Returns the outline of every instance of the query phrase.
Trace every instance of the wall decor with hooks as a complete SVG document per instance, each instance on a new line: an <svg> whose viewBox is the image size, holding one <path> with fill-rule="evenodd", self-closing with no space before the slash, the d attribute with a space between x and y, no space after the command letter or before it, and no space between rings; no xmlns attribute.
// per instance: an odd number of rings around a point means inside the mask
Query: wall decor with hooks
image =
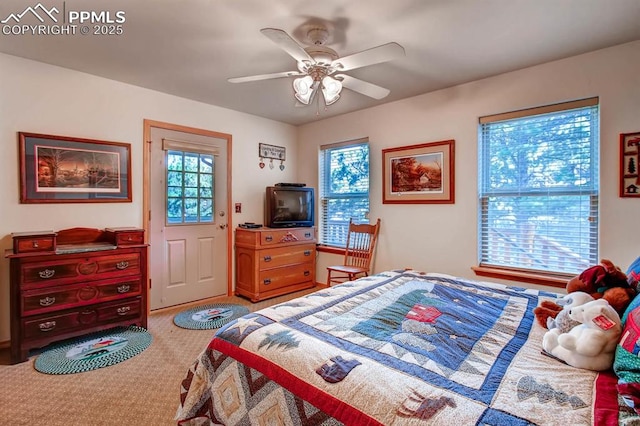
<svg viewBox="0 0 640 426"><path fill-rule="evenodd" d="M272 145L261 143L259 143L259 160L260 158L259 167L264 169L265 165L264 159L270 159L269 168L272 169L274 168L273 160L280 160L280 164L279 167L282 172L285 168L284 162L286 159L286 148L284 147Z"/></svg>

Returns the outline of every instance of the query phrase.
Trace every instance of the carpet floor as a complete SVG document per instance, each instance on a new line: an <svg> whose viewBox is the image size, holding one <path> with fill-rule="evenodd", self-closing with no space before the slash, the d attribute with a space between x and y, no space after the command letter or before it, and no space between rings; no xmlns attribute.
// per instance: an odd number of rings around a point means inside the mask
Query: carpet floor
<svg viewBox="0 0 640 426"><path fill-rule="evenodd" d="M105 426L118 425L175 425L173 418L179 403L180 383L191 364L206 346L216 330L187 330L173 325L173 317L184 308L204 303L239 303L253 311L309 293L317 289L311 289L252 304L249 300L237 297L217 298L152 312L148 320L148 329L154 338L151 346L137 356L116 365L83 373L55 376L40 373L33 368L34 355L27 362L9 366L9 349L0 349L0 417L2 424L62 426L81 425Z"/></svg>

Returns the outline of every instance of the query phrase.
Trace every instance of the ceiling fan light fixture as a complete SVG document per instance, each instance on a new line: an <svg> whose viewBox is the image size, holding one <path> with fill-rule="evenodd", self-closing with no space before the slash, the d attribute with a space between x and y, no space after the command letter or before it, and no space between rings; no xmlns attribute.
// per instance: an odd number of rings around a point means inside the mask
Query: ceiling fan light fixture
<svg viewBox="0 0 640 426"><path fill-rule="evenodd" d="M325 76L322 81L322 90L324 97L326 106L333 104L340 98L340 94L342 89L342 84L340 81L333 78L329 76Z"/></svg>
<svg viewBox="0 0 640 426"><path fill-rule="evenodd" d="M295 98L303 104L308 105L310 101L313 91L312 87L313 83L313 78L308 75L306 76L295 79L293 83L293 87L295 92Z"/></svg>

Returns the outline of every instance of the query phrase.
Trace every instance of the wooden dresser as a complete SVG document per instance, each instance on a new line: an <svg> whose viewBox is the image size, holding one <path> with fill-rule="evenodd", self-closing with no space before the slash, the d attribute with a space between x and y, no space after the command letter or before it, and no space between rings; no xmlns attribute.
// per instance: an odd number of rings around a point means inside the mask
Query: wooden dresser
<svg viewBox="0 0 640 426"><path fill-rule="evenodd" d="M284 229L263 227L255 229L236 228L235 240L236 294L247 297L254 302L308 288L315 286L315 277L316 243L315 228L288 228Z"/></svg>
<svg viewBox="0 0 640 426"><path fill-rule="evenodd" d="M108 228L104 230L89 228L75 228L56 232L13 234L13 249L6 254L10 261L11 353L11 363L17 363L27 360L31 349L43 347L53 342L117 326L136 325L147 328L147 247L144 243L144 230L132 228Z"/></svg>

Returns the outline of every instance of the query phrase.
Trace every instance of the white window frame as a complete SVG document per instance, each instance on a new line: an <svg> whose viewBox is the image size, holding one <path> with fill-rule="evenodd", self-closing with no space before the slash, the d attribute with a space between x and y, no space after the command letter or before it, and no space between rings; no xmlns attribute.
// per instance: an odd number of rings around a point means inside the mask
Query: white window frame
<svg viewBox="0 0 640 426"><path fill-rule="evenodd" d="M599 234L598 230L599 212L599 99L595 97L581 100L483 117L480 117L478 163L479 202L478 209L478 252L479 268L474 268L479 275L508 278L497 273L488 273L490 269L507 271L512 270L514 278L521 274L533 274L560 277L572 276L581 271L587 266L597 263ZM489 155L485 153L486 145L485 136L491 125L520 120L525 123L527 119L540 118L547 114L559 115L572 110L581 110L590 116L589 123L590 141L589 150L589 185L573 185L561 188L538 188L516 193L491 189L489 178L491 165ZM569 251L562 255L562 244L552 253L546 248L541 248L545 243L542 234L539 239L532 238L533 244L523 250L523 256L536 260L529 265L513 254L503 255L508 250L497 247L497 237L492 237L488 218L499 197L515 197L548 197L581 196L584 200L588 199L588 206L579 217L581 223L585 223L580 232L580 244L584 247L588 245L588 253L579 257ZM510 240L519 242L522 235L518 235L516 240ZM488 206L493 197L493 207ZM524 279L522 281L537 282Z"/></svg>
<svg viewBox="0 0 640 426"><path fill-rule="evenodd" d="M319 159L319 212L318 216L319 238L319 243L323 246L329 247L344 248L346 245L346 237L348 229L349 218L351 217L358 223L368 223L369 219L370 197L370 176L367 177L367 189L366 193L361 192L343 193L335 193L331 191L331 184L330 165L327 159L334 152L359 146L366 146L369 165L369 175L370 173L370 151L368 138L363 138L337 143L324 145L320 146ZM341 200L360 200L366 204L367 212L363 215L359 215L345 214L341 220L330 222L327 216L330 204Z"/></svg>

